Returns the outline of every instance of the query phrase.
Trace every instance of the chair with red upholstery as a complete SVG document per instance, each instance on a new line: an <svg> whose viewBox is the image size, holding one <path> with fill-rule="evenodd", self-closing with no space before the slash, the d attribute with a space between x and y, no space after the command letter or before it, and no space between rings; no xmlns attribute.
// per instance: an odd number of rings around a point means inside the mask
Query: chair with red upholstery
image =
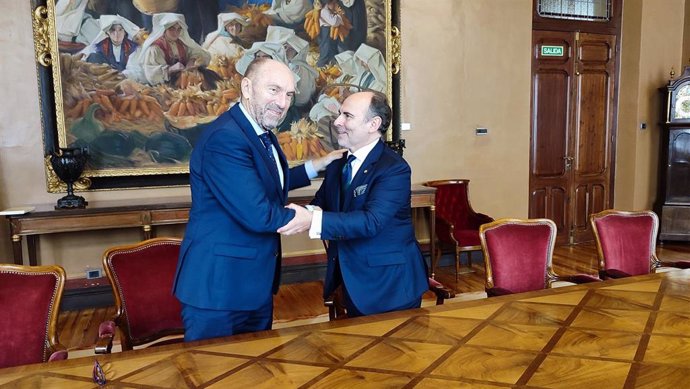
<svg viewBox="0 0 690 389"><path fill-rule="evenodd" d="M111 284L115 300L117 312L113 320L101 323L95 353L110 353L116 328L120 328L122 351L130 350L134 347L154 342L152 345L166 344L181 341L184 330L181 315L181 305L171 292L181 243L179 238L155 238L132 245L122 246L107 249L103 256L103 265L107 276Z"/></svg>
<svg viewBox="0 0 690 389"><path fill-rule="evenodd" d="M436 233L440 250L445 246L453 246L455 254L455 264L456 282L458 278L461 252L466 252L468 256L468 267L472 266L471 253L481 249L479 234L479 227L483 224L493 221L494 219L484 214L475 212L469 202L468 187L470 181L466 179L451 179L449 180L438 180L425 182L423 185L436 188L435 200L436 222Z"/></svg>
<svg viewBox="0 0 690 389"><path fill-rule="evenodd" d="M58 315L66 278L64 269L59 266L26 266L6 264L0 264L0 327L2 331L0 338L0 368L67 359L67 350L58 342L57 329Z"/></svg>
<svg viewBox="0 0 690 389"><path fill-rule="evenodd" d="M549 288L555 281L564 281L574 283L581 283L601 281L593 276L582 274L563 276L556 275L552 268L552 257L554 249L557 229L554 222L548 219L501 219L490 223L482 225L479 233L484 256L486 271L486 291L488 296L494 296L524 292Z"/></svg>
<svg viewBox="0 0 690 389"><path fill-rule="evenodd" d="M619 278L647 274L662 266L667 267L690 268L690 261L664 262L659 261L656 255L656 242L659 225L658 216L653 211L623 211L610 209L592 215L590 221L594 232L599 258L599 272L601 278Z"/></svg>

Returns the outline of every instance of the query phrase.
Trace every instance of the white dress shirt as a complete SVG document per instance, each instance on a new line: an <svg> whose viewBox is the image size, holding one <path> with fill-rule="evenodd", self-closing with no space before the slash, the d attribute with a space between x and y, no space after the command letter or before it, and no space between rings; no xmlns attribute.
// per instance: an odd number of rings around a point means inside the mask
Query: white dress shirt
<svg viewBox="0 0 690 389"><path fill-rule="evenodd" d="M363 162L379 141L381 139L377 139L369 144L362 147L353 153L349 152L348 151L347 156L354 154L355 158L351 163L351 180L355 177ZM309 231L309 237L312 239L321 239L323 211L309 206L306 207L313 211L312 222Z"/></svg>

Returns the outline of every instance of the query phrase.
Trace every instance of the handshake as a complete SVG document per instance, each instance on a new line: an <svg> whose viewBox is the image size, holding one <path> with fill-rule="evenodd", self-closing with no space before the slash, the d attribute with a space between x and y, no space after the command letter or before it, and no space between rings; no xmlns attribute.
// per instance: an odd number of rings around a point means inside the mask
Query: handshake
<svg viewBox="0 0 690 389"><path fill-rule="evenodd" d="M279 228L277 232L285 236L293 235L307 231L310 229L313 215L312 210L316 209L320 211L320 207L312 207L311 210L301 206L291 203L285 207L287 208L295 210L295 215L292 220L285 225Z"/></svg>

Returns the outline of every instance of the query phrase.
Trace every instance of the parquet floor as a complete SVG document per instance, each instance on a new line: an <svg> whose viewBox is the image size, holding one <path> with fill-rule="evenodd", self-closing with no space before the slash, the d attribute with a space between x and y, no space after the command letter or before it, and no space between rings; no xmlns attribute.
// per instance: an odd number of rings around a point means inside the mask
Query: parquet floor
<svg viewBox="0 0 690 389"><path fill-rule="evenodd" d="M274 301L275 322L279 325L286 325L318 317L322 318L328 313L322 302L322 282L306 282L305 283L282 285ZM97 336L98 325L115 314L115 307L62 312L58 325L60 342L70 350L92 349ZM593 243L556 247L553 260L555 272L559 274L586 273L595 275L597 271L597 258L596 249ZM480 254L475 252L472 272L461 274L456 282L453 266L439 267L436 272L436 279L459 294L484 292L484 272ZM657 252L660 259L669 260L690 259L690 244L674 244L658 246ZM424 299L432 300L433 296L429 293Z"/></svg>

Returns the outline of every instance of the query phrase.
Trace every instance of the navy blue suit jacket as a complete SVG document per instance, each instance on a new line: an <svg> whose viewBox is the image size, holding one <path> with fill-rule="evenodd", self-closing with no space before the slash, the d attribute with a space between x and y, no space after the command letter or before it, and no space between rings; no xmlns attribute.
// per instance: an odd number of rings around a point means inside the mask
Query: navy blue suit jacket
<svg viewBox="0 0 690 389"><path fill-rule="evenodd" d="M407 305L420 297L428 288L426 266L415 236L411 216L411 171L409 165L396 153L379 141L363 162L353 179L343 199L343 207L340 211L341 193L340 176L347 156L332 163L327 168L325 178L312 203L324 209L322 224L321 239L329 240L327 273L324 285L324 298L329 297L337 286L335 280L335 259L338 258L343 280L352 301L360 312L366 315L394 310Z"/></svg>
<svg viewBox="0 0 690 389"><path fill-rule="evenodd" d="M236 104L206 128L194 148L190 162L190 181L192 196L192 206L180 254L173 290L176 297L183 303L201 308L225 310L253 310L269 301L278 288L281 262L280 237L276 230L290 221L295 211L284 208L289 190L308 185L310 181L303 166L287 169L287 161L281 149L277 147L285 179L285 187L281 188L278 174L263 145L243 112ZM274 145L278 145L277 139L271 134Z"/></svg>

